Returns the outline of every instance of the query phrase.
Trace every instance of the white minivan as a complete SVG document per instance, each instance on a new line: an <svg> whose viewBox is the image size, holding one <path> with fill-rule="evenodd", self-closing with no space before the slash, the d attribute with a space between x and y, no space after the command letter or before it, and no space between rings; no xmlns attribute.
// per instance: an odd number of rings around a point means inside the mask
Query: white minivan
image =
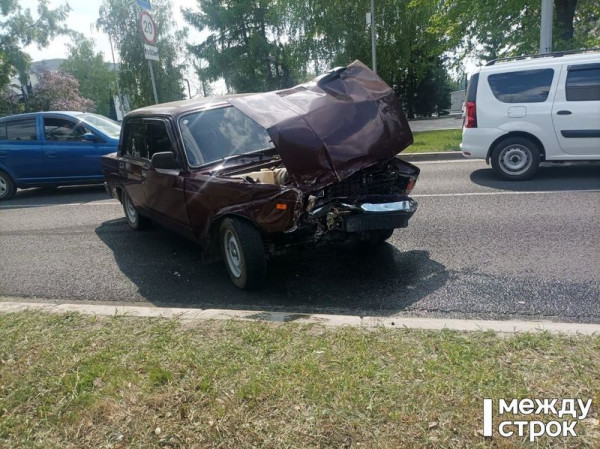
<svg viewBox="0 0 600 449"><path fill-rule="evenodd" d="M600 49L577 52L553 53L492 61L481 67L470 77L466 96L461 150L464 157L485 159L487 163L491 162L494 172L504 179L515 180L529 179L533 176L542 161L575 161L600 160Z"/></svg>

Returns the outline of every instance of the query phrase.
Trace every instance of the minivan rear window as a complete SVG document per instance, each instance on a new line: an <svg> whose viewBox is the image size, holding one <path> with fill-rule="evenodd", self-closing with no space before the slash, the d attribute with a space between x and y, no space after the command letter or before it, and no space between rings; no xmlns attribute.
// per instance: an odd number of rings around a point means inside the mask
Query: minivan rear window
<svg viewBox="0 0 600 449"><path fill-rule="evenodd" d="M478 88L479 73L474 73L469 80L466 95L466 101L469 102L475 102L476 100L477 86Z"/></svg>
<svg viewBox="0 0 600 449"><path fill-rule="evenodd" d="M488 82L495 97L500 101L506 103L530 103L543 102L547 100L554 75L554 69L538 69L536 70L519 71L493 74L488 76Z"/></svg>
<svg viewBox="0 0 600 449"><path fill-rule="evenodd" d="M16 120L6 122L7 130L7 140L29 141L33 141L37 140L36 131L36 121L35 117L30 119L26 119Z"/></svg>
<svg viewBox="0 0 600 449"><path fill-rule="evenodd" d="M566 97L567 101L600 101L600 64L587 64L589 65L571 66L569 68L566 84Z"/></svg>

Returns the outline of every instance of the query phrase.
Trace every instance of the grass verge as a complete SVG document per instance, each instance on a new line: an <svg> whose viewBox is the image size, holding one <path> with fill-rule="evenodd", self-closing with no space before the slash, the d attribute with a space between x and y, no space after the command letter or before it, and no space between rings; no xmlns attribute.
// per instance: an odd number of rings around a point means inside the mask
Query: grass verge
<svg viewBox="0 0 600 449"><path fill-rule="evenodd" d="M406 149L403 153L439 152L440 151L459 151L462 137L462 130L458 129L451 130L443 130L416 132L413 133L414 139L414 143Z"/></svg>
<svg viewBox="0 0 600 449"><path fill-rule="evenodd" d="M491 333L436 332L412 330L367 330L355 328L324 329L317 326L237 322L181 322L177 320L117 317L111 318L26 312L0 315L0 445L7 447L472 447L513 447L522 443L517 437L484 439L480 434L483 398L592 398L592 415L596 417L600 386L600 337L568 337L534 333L502 338ZM577 424L578 438L538 441L538 447L599 447L598 421L591 420Z"/></svg>

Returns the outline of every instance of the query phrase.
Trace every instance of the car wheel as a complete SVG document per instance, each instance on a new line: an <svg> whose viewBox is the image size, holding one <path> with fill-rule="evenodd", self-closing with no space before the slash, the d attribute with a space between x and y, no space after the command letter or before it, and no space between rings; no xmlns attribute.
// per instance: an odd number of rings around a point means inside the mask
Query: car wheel
<svg viewBox="0 0 600 449"><path fill-rule="evenodd" d="M228 218L223 221L220 228L220 239L223 258L232 282L238 287L244 289L250 289L257 288L263 283L266 271L266 259L262 237L258 231L250 224L244 221L233 218Z"/></svg>
<svg viewBox="0 0 600 449"><path fill-rule="evenodd" d="M129 195L125 191L122 195L123 199L123 207L126 219L130 227L135 230L142 230L148 227L150 221L148 218L141 216L133 204Z"/></svg>
<svg viewBox="0 0 600 449"><path fill-rule="evenodd" d="M0 170L0 200L6 200L12 198L15 194L17 189L13 181L10 176L6 173Z"/></svg>
<svg viewBox="0 0 600 449"><path fill-rule="evenodd" d="M389 239L393 235L394 229L387 229L385 230L374 230L363 232L360 237L361 243L370 245L374 245L382 243Z"/></svg>
<svg viewBox="0 0 600 449"><path fill-rule="evenodd" d="M518 137L514 137L502 141L494 148L491 159L492 167L495 173L503 179L512 180L526 180L532 178L539 167L541 158L538 146L532 141L526 138Z"/></svg>

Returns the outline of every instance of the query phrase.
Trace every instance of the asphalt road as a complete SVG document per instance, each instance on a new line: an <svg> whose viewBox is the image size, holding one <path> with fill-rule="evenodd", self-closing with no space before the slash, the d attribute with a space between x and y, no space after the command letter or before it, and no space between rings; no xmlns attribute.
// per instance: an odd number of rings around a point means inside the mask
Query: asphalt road
<svg viewBox="0 0 600 449"><path fill-rule="evenodd" d="M36 189L20 191L14 199L0 203L0 295L86 301L147 302L159 305L252 309L315 313L366 314L388 316L401 314L454 317L551 319L600 323L600 164L559 165L543 167L534 180L516 183L498 181L482 161L420 163L422 174L413 193L420 206L407 229L397 230L389 243L365 252L351 245L340 245L287 257L270 264L265 287L256 293L237 290L229 281L222 264L202 265L199 251L192 243L155 226L146 232L133 232L125 223L121 207L99 187L62 188L52 193Z"/></svg>

